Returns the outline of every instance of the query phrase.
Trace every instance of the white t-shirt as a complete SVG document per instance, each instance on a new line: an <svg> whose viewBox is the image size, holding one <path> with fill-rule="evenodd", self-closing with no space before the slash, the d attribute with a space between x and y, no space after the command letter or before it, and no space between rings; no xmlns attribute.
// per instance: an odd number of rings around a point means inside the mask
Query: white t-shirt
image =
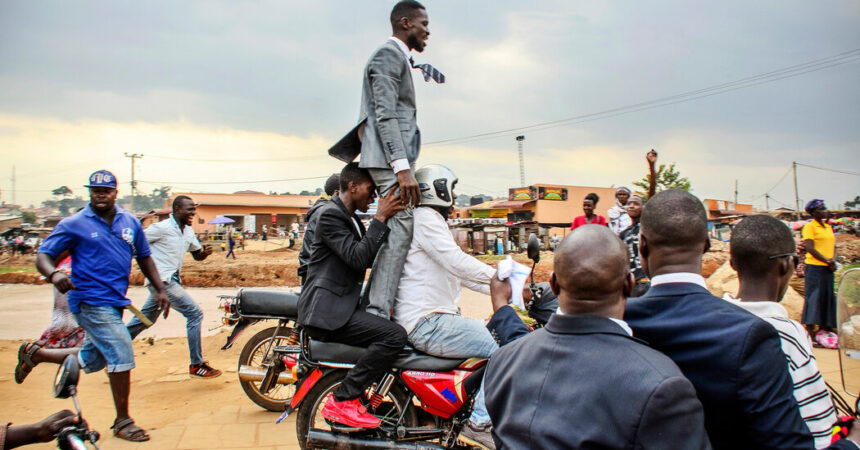
<svg viewBox="0 0 860 450"><path fill-rule="evenodd" d="M150 225L144 232L152 253L152 257L158 271L159 276L163 282L169 281L172 275L181 269L184 256L187 251L193 252L203 249L191 227L187 225L181 230L172 213L168 219ZM148 278L145 284L149 284Z"/></svg>

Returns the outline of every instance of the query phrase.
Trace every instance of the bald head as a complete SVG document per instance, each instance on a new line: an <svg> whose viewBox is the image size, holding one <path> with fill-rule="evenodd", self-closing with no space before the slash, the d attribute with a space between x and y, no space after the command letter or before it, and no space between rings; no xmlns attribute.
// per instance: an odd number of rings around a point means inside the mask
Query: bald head
<svg viewBox="0 0 860 450"><path fill-rule="evenodd" d="M607 227L596 225L587 225L579 228L565 238L557 249L554 258L553 289L558 291L562 311L571 314L595 314L606 315L606 311L615 307L623 301L625 286L629 277L629 266L627 249L618 237Z"/></svg>

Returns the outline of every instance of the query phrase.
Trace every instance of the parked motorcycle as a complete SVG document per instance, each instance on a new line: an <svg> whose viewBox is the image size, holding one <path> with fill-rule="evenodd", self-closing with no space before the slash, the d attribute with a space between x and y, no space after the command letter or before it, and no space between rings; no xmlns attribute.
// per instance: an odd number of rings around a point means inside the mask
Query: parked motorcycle
<svg viewBox="0 0 860 450"><path fill-rule="evenodd" d="M299 294L291 290L263 289L249 289L243 288L234 296L220 296L219 308L224 311L223 324L234 327L222 350L230 348L247 327L260 321L276 320L278 325L261 330L251 337L244 346L240 354L238 364L238 373L240 384L248 397L256 404L269 411L283 412L295 392L295 375L288 372L281 372L276 380L266 383L265 387L261 384L267 371L273 364L273 347L280 346L298 345L299 335L296 329L297 309Z"/></svg>
<svg viewBox="0 0 860 450"><path fill-rule="evenodd" d="M77 387L80 371L79 361L76 355L68 355L60 366L54 381L53 394L56 398L72 398L78 417L78 423L63 428L56 437L58 448L62 450L87 450L86 442L90 443L92 447L98 450L96 443L100 437L99 433L94 430L89 430L82 416L81 409L77 397Z"/></svg>

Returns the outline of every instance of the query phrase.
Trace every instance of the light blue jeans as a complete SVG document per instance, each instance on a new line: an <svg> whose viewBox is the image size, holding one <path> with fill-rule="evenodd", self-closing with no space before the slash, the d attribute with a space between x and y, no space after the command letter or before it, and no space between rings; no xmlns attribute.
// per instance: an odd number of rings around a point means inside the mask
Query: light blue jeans
<svg viewBox="0 0 860 450"><path fill-rule="evenodd" d="M499 347L490 332L481 321L464 317L460 315L441 313L432 313L422 318L408 336L409 343L416 349L428 354L440 357L457 358L469 358L473 357L488 358ZM491 423L484 400L484 387L483 379L475 400L473 410L469 420L476 426L485 426Z"/></svg>
<svg viewBox="0 0 860 450"><path fill-rule="evenodd" d="M203 317L203 312L177 281L172 280L165 285L171 308L177 311L186 318L187 340L189 348L191 364L196 365L203 363L201 344L201 325ZM150 294L141 311L154 324L159 315L158 305L155 299L155 290L153 286L149 285ZM147 328L136 316L127 325L128 331L133 340L141 331Z"/></svg>
<svg viewBox="0 0 860 450"><path fill-rule="evenodd" d="M106 368L109 373L127 372L135 367L133 349L131 340L126 332L122 321L123 307L90 305L81 301L79 305L80 313L73 314L80 327L85 330L85 338L81 349L78 354L78 358L86 374Z"/></svg>

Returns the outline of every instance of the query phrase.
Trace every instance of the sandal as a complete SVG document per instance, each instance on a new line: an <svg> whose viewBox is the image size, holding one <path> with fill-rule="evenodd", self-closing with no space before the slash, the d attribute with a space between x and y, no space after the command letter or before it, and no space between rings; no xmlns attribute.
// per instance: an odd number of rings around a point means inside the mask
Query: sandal
<svg viewBox="0 0 860 450"><path fill-rule="evenodd" d="M148 441L150 437L147 432L136 425L131 417L119 421L115 421L114 425L110 427L113 431L114 436L118 438L133 442L141 442Z"/></svg>
<svg viewBox="0 0 860 450"><path fill-rule="evenodd" d="M20 385L37 364L32 359L35 353L42 347L35 342L21 344L18 351L18 362L15 368L14 374L16 383Z"/></svg>

